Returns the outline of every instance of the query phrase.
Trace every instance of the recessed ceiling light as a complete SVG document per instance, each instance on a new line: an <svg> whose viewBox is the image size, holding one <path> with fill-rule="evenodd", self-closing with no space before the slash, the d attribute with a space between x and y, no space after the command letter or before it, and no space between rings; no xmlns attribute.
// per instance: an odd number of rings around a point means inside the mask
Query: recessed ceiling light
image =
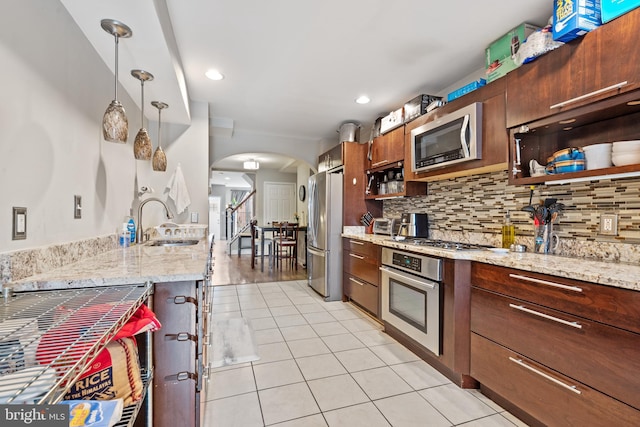
<svg viewBox="0 0 640 427"><path fill-rule="evenodd" d="M230 180L230 177L227 176L223 178L226 180Z"/></svg>
<svg viewBox="0 0 640 427"><path fill-rule="evenodd" d="M627 105L631 106L640 105L640 100L635 100L637 101L631 101L627 102Z"/></svg>
<svg viewBox="0 0 640 427"><path fill-rule="evenodd" d="M207 78L211 79L216 81L224 79L224 76L217 70L213 69L209 69L205 74Z"/></svg>
<svg viewBox="0 0 640 427"><path fill-rule="evenodd" d="M577 120L574 118L570 119L564 120L557 122L560 124L567 124L575 122Z"/></svg>
<svg viewBox="0 0 640 427"><path fill-rule="evenodd" d="M355 100L356 103L361 104L366 104L370 102L370 98L368 96L364 95L360 96Z"/></svg>

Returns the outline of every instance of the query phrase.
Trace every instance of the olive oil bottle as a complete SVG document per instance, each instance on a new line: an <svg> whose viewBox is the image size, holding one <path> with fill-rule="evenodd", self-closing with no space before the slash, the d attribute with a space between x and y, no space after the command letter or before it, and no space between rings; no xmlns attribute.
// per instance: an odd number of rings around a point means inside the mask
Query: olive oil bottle
<svg viewBox="0 0 640 427"><path fill-rule="evenodd" d="M510 248L511 245L515 243L515 226L511 223L509 210L508 212L507 210L505 218L505 222L502 227L502 248Z"/></svg>

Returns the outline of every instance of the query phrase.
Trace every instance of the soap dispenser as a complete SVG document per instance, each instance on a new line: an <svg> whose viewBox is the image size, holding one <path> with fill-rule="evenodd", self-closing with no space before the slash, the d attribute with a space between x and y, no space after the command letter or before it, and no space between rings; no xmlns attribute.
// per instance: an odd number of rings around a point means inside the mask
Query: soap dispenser
<svg viewBox="0 0 640 427"><path fill-rule="evenodd" d="M130 215L126 218L127 228L129 232L130 236L130 244L134 244L135 243L136 231L136 227L135 222L133 218L133 209L130 209Z"/></svg>
<svg viewBox="0 0 640 427"><path fill-rule="evenodd" d="M505 221L502 227L502 248L510 248L511 245L515 243L515 226L511 223L509 211L506 211Z"/></svg>

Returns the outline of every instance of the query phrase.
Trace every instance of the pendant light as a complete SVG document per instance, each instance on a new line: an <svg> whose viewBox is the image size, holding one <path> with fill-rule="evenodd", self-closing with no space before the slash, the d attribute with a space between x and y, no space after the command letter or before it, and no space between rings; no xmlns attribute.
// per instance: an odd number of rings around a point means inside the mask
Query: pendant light
<svg viewBox="0 0 640 427"><path fill-rule="evenodd" d="M120 38L130 38L132 34L131 28L116 20L110 19L103 19L101 22L101 27L115 38L115 94L114 99L105 111L102 122L103 134L104 139L109 142L126 143L128 136L128 122L124 108L121 103L117 100L118 76L118 43Z"/></svg>
<svg viewBox="0 0 640 427"><path fill-rule="evenodd" d="M166 171L167 163L166 155L165 154L161 147L161 111L166 108L168 108L168 104L158 101L152 101L151 104L158 109L158 147L153 155L152 164L154 171Z"/></svg>
<svg viewBox="0 0 640 427"><path fill-rule="evenodd" d="M151 140L147 131L144 127L144 85L145 81L151 81L155 78L152 74L143 70L135 69L131 71L132 76L140 80L141 82L141 127L136 136L134 141L134 145L133 149L135 158L139 160L151 160L153 150Z"/></svg>

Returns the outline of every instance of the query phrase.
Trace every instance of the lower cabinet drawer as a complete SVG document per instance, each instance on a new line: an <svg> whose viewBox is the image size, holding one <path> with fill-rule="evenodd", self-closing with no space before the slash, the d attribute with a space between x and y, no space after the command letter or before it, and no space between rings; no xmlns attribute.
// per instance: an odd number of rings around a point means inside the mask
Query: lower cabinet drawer
<svg viewBox="0 0 640 427"><path fill-rule="evenodd" d="M640 376L632 373L640 372L640 335L527 302L486 291L473 287L471 299L471 330L479 334L567 375L630 405L640 409Z"/></svg>
<svg viewBox="0 0 640 427"><path fill-rule="evenodd" d="M543 366L472 332L471 337L471 376L490 389L546 425L553 426L592 426L596 427L625 426L640 426L640 412L627 405Z"/></svg>
<svg viewBox="0 0 640 427"><path fill-rule="evenodd" d="M380 274L377 259L351 252L344 252L343 259L343 267L344 271L362 279L376 286L379 286L379 278Z"/></svg>
<svg viewBox="0 0 640 427"><path fill-rule="evenodd" d="M369 311L376 316L379 317L379 288L359 278L346 273L343 275L343 282L344 292L349 298Z"/></svg>

